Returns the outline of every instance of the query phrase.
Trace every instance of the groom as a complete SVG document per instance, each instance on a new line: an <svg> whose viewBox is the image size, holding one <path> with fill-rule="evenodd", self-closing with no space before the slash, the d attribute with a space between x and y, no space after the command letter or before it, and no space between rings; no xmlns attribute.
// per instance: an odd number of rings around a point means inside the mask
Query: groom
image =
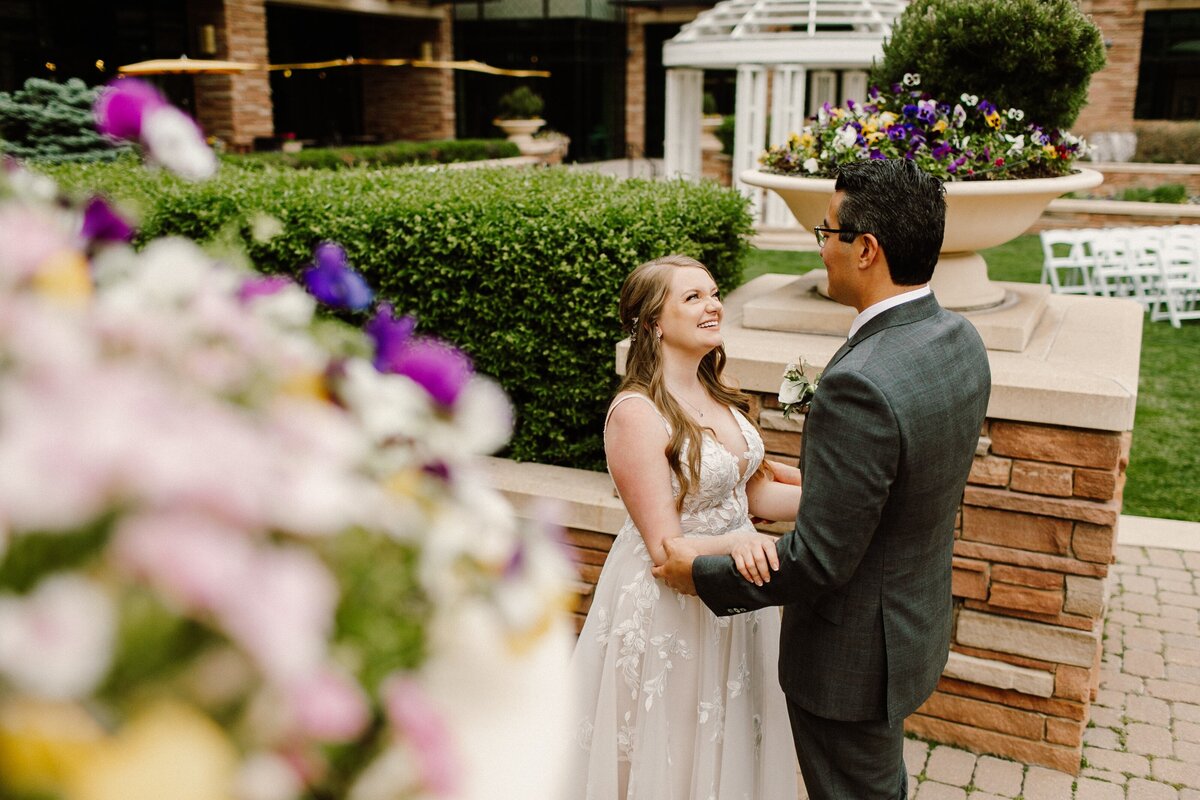
<svg viewBox="0 0 1200 800"><path fill-rule="evenodd" d="M859 311L846 342L827 365L806 421L801 459L803 495L794 530L779 540L780 569L761 588L741 578L729 556L697 557L685 538L666 540L669 561L653 571L679 592L697 593L716 615L729 615L772 605L784 605L779 670L805 784L812 800L891 800L908 796L903 747L903 721L931 694L946 663L952 625L951 566L954 523L991 393L987 352L973 326L960 316L942 309L928 287L943 238L945 202L942 184L906 160L876 160L842 166L823 226L816 227L832 298Z"/></svg>

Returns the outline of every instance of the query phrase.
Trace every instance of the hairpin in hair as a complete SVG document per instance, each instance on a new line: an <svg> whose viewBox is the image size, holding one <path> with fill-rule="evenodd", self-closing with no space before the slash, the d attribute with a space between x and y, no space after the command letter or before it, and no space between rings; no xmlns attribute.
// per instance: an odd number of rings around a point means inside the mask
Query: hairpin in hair
<svg viewBox="0 0 1200 800"><path fill-rule="evenodd" d="M636 342L637 338L637 329L639 318L638 316L633 316L631 320L630 335L630 342Z"/></svg>

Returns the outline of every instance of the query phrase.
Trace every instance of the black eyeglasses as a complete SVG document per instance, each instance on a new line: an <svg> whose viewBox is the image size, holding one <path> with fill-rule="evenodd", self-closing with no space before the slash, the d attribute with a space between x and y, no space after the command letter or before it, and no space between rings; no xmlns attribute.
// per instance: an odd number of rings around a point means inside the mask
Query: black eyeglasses
<svg viewBox="0 0 1200 800"><path fill-rule="evenodd" d="M824 226L815 226L813 228L817 241L819 247L823 247L828 239L829 234L852 233L858 235L866 233L865 231L861 231L849 229L837 229Z"/></svg>

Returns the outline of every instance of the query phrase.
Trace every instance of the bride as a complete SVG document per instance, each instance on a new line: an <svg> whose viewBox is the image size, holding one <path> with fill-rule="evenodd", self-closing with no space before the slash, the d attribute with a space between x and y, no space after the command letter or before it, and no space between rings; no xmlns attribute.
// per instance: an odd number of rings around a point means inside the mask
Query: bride
<svg viewBox="0 0 1200 800"><path fill-rule="evenodd" d="M764 463L762 438L745 416L750 399L722 379L725 356L721 331L723 309L712 274L697 260L677 255L657 259L635 268L621 288L619 314L631 341L624 380L607 413L605 447L609 470L629 514L606 559L572 662L581 708L566 800L776 800L797 795L796 766L785 702L777 678L779 611L773 608L718 619L697 598L678 594L651 576L651 566L665 562L664 540L685 535L708 554L731 554L743 577L761 586L779 566L773 537L755 531L749 515L772 520L794 519L801 493L796 468Z"/></svg>

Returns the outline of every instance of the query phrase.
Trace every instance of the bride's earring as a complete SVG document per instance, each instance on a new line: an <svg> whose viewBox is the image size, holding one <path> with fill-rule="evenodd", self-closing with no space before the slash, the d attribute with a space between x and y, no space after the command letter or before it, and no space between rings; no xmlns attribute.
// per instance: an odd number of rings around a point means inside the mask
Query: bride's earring
<svg viewBox="0 0 1200 800"><path fill-rule="evenodd" d="M656 339L660 344L663 338L663 333L661 329L657 329L656 332Z"/></svg>

